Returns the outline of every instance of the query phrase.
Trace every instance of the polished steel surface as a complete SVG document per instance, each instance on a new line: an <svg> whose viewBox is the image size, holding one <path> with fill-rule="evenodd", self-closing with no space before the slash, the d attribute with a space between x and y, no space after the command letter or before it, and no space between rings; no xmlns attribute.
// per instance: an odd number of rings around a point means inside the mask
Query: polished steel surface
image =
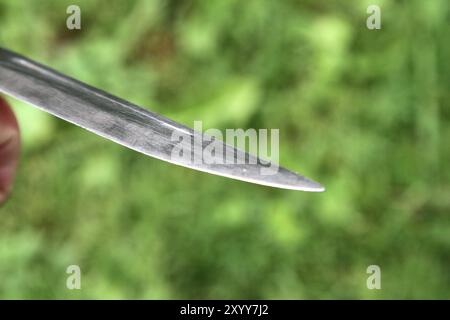
<svg viewBox="0 0 450 320"><path fill-rule="evenodd" d="M321 185L302 176L280 167L277 173L272 175L261 174L261 165L259 161L248 161L244 164L213 164L184 160L172 157L172 150L178 142L173 140L173 133L181 135L194 137L202 134L159 115L66 76L40 64L7 50L0 48L0 91L39 108L55 116L129 148L153 157L179 165L214 174L258 184L281 188L317 192L325 191ZM230 146L224 144L224 153L231 151L238 157L244 157L248 160L257 160L253 156L242 152ZM191 148L192 152L191 160L196 157L197 148Z"/></svg>

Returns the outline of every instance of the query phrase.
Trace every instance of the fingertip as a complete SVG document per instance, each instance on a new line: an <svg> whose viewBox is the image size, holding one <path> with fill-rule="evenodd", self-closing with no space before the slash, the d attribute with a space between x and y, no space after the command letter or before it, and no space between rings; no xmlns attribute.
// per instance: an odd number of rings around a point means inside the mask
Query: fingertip
<svg viewBox="0 0 450 320"><path fill-rule="evenodd" d="M0 130L4 128L12 128L17 131L18 131L18 123L16 118L11 108L5 99L1 96L0 97Z"/></svg>
<svg viewBox="0 0 450 320"><path fill-rule="evenodd" d="M7 200L9 195L16 175L16 171L20 153L20 136L18 124L13 112L5 100L0 96L0 204Z"/></svg>

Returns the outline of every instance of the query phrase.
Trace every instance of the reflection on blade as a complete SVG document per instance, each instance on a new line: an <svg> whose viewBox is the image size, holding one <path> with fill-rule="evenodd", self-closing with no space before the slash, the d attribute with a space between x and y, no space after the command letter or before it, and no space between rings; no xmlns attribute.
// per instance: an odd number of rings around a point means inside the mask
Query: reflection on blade
<svg viewBox="0 0 450 320"><path fill-rule="evenodd" d="M197 135L204 135L164 117L146 110L107 93L89 86L16 54L0 48L0 91L31 104L51 114L136 151L169 162L209 173L263 185L281 188L316 192L325 191L321 185L304 177L280 167L276 173L269 175L261 174L263 163L253 156L227 145L223 144L224 154L231 151L235 158L246 158L245 163L241 164L212 163L208 164L203 161L193 161L200 151L195 148L191 148L191 144ZM173 157L172 152L175 146L181 144L187 144L183 150L191 149L192 154L189 158ZM190 136L191 140L186 139L174 140L173 136Z"/></svg>

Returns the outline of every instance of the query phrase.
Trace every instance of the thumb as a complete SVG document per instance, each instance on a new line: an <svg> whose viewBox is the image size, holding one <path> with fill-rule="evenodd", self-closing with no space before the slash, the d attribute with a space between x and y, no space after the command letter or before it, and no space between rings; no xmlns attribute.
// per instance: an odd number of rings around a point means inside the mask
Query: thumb
<svg viewBox="0 0 450 320"><path fill-rule="evenodd" d="M5 201L10 192L15 176L15 174L19 157L20 147L20 135L17 121L11 109L4 99L0 96L0 204Z"/></svg>

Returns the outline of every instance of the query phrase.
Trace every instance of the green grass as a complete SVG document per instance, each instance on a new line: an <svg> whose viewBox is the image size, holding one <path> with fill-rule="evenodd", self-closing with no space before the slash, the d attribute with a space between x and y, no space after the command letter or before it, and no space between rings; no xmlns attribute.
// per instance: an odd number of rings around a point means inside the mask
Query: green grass
<svg viewBox="0 0 450 320"><path fill-rule="evenodd" d="M0 46L28 55L65 73L190 126L194 120L204 120L204 128L280 128L280 164L318 180L328 188L322 195L267 188L200 173L149 158L109 142L11 99L22 127L23 151L18 178L12 198L0 211L0 298L375 298L450 298L450 158L449 29L447 0L376 1L338 0L274 1L18 1L0 0ZM82 31L70 31L65 28L66 6L77 3L82 9ZM366 6L377 2L382 8L382 30L370 31L366 28ZM374 263L382 267L382 291L366 289L366 267ZM75 263L82 269L82 291L66 290L66 268Z"/></svg>

